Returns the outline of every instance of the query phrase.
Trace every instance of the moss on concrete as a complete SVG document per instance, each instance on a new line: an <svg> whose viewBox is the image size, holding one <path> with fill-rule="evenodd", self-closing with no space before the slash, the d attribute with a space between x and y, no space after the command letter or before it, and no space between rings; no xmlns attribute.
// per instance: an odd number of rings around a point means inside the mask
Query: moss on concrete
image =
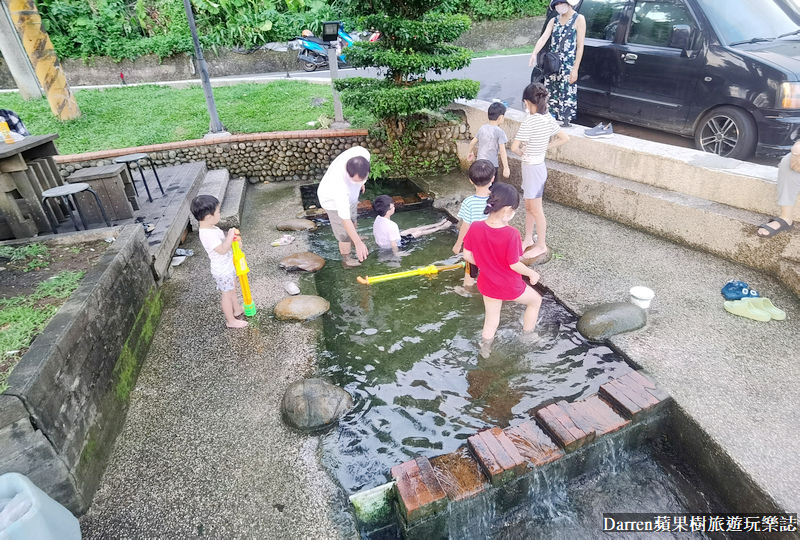
<svg viewBox="0 0 800 540"><path fill-rule="evenodd" d="M135 384L139 368L152 340L153 335L159 321L163 303L160 291L157 287L153 287L149 293L138 314L131 332L125 343L114 367L113 378L116 382L114 388L117 398L123 402L127 402L129 395Z"/></svg>

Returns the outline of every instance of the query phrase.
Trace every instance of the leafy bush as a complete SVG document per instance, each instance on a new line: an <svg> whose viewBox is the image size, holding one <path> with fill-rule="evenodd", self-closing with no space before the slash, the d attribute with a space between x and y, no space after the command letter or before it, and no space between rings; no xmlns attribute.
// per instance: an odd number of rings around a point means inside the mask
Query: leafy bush
<svg viewBox="0 0 800 540"><path fill-rule="evenodd" d="M335 80L336 89L342 92L342 100L345 105L364 109L379 119L385 129L389 140L393 143L402 137L411 115L424 109L436 110L459 98L475 98L479 89L479 82L461 79L425 81L425 74L431 70L438 74L443 70L458 70L469 65L473 54L467 49L443 42L456 40L469 27L470 22L467 16L427 12L433 4L433 0L355 0L355 4L370 2L370 7L380 10L377 14L360 19L362 24L379 30L382 36L379 41L370 43L357 42L348 51L348 62L357 67L376 67L385 69L386 76L384 80L361 78Z"/></svg>

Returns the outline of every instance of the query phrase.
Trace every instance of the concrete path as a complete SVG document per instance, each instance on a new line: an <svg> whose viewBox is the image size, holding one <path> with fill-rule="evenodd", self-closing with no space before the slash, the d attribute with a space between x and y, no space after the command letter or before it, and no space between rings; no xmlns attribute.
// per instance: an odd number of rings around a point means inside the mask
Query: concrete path
<svg viewBox="0 0 800 540"><path fill-rule="evenodd" d="M645 329L616 337L611 341L666 389L684 411L786 512L797 512L800 507L800 431L797 426L800 415L800 301L775 278L753 269L721 259L580 211L545 201L545 214L548 221L547 242L555 254L553 260L540 268L541 282L578 315L601 302L629 301L629 289L637 284L652 288L656 294ZM763 323L731 315L724 310L720 288L731 278L745 281L787 313L787 320ZM455 173L426 185L436 198L434 203L454 213L457 203L472 192L461 174ZM524 230L524 211L520 211L512 224Z"/></svg>
<svg viewBox="0 0 800 540"><path fill-rule="evenodd" d="M287 384L312 372L320 326L283 323L272 320L272 306L285 296L283 282L298 279L276 268L282 256L307 249L305 233L297 233L295 242L287 247L272 248L269 243L281 235L274 228L278 221L295 216L301 209L296 186L288 184L250 185L241 230L250 270L250 283L259 313L248 330L226 330L204 252L194 232L185 246L195 251L163 286L164 308L161 321L132 396L127 421L90 511L80 520L85 539L160 538L219 538L320 539L350 537L352 532L349 516L340 512L348 502L318 464L317 437L302 435L283 426L278 408ZM301 284L304 293L310 292L310 281Z"/></svg>

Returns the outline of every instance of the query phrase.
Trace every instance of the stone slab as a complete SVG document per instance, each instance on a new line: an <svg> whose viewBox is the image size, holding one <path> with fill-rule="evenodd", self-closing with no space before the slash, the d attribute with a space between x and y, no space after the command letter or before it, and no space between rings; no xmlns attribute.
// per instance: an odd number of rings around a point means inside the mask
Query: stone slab
<svg viewBox="0 0 800 540"><path fill-rule="evenodd" d="M541 466L556 460L564 456L565 452L544 432L533 422L525 422L516 426L507 428L505 430L507 436L516 447L521 456L534 466Z"/></svg>
<svg viewBox="0 0 800 540"><path fill-rule="evenodd" d="M562 407L555 403L536 411L536 418L547 432L550 433L559 444L567 453L573 452L588 443L594 440L595 436L595 432L588 427L586 431L582 430Z"/></svg>
<svg viewBox="0 0 800 540"><path fill-rule="evenodd" d="M399 509L404 522L410 524L431 516L445 509L448 503L448 499L438 480L428 459L424 457L419 457L415 459L396 466L391 469L391 475L396 481L396 487L398 495Z"/></svg>
<svg viewBox="0 0 800 540"><path fill-rule="evenodd" d="M498 426L478 433L468 438L468 443L482 469L494 486L500 485L523 472L526 467L526 462L508 436Z"/></svg>
<svg viewBox="0 0 800 540"><path fill-rule="evenodd" d="M219 226L225 228L236 227L241 228L241 217L244 206L247 186L247 181L243 178L229 180L225 193L221 208L221 217Z"/></svg>

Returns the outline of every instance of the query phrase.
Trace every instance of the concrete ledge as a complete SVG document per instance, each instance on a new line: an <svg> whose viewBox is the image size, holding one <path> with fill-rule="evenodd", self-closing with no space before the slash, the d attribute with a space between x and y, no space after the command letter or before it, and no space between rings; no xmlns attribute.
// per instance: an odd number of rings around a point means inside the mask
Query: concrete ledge
<svg viewBox="0 0 800 540"><path fill-rule="evenodd" d="M207 172L203 181L198 190L196 196L205 195L210 195L216 197L219 201L224 202L226 190L230 179L230 172L226 169L212 170ZM189 222L194 230L198 229L198 223L190 211Z"/></svg>
<svg viewBox="0 0 800 540"><path fill-rule="evenodd" d="M548 153L548 159L617 177L762 214L774 215L778 213L776 188L777 168L730 159L692 149L684 148L618 135L608 139L590 139L584 136L584 127L574 126L565 130L571 137L570 143ZM464 111L470 132L475 133L479 127L487 122L486 112L490 103L479 100L459 101L453 108ZM526 114L509 108L502 126L511 142ZM795 211L795 219L800 219L800 206Z"/></svg>
<svg viewBox="0 0 800 540"><path fill-rule="evenodd" d="M12 429L11 438L0 437L8 445L0 455L0 472L19 472L35 478L39 487L77 514L85 511L99 482L114 441L125 420L128 394L134 383L160 312L160 297L150 270L150 260L143 229L136 224L117 231L117 238L93 268L88 271L78 287L40 335L36 338L9 378L7 391L0 396L0 418L13 423L0 425L0 431ZM19 418L19 406L8 403L9 398L24 406L25 418Z"/></svg>
<svg viewBox="0 0 800 540"><path fill-rule="evenodd" d="M218 225L224 228L237 227L241 227L241 217L244 207L246 193L247 183L244 178L239 178L230 181L227 186L221 207L221 219Z"/></svg>

